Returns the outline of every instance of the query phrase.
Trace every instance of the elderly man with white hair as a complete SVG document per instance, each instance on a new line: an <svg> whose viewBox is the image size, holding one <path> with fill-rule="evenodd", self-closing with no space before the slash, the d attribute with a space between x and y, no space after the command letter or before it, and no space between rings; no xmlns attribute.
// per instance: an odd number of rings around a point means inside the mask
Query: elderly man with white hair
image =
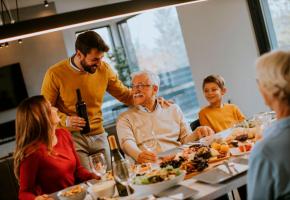
<svg viewBox="0 0 290 200"><path fill-rule="evenodd" d="M152 72L148 71L140 71L132 75L132 87L134 106L120 115L117 121L117 132L121 147L124 152L139 163L152 162L157 162L157 153L159 153L186 143L194 141L206 136L213 134L213 130L206 126L198 127L193 133L191 130L181 110L178 105L174 104L166 108L162 108L157 101L157 95L160 81L158 76Z"/></svg>

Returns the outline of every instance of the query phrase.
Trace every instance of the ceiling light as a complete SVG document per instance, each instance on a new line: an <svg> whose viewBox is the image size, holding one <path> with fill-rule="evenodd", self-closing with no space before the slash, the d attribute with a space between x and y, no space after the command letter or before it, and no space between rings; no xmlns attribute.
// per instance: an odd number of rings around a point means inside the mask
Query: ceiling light
<svg viewBox="0 0 290 200"><path fill-rule="evenodd" d="M159 0L140 0L138 1L126 1L116 4L102 6L109 10L112 8L117 6L126 8L127 9L113 10L112 9L113 13L103 11L104 9L100 7L89 8L82 10L68 12L46 17L30 20L24 21L5 27L0 27L0 43L2 43L39 35L67 29L90 24L101 22L107 20L134 15L137 14L152 10L158 10L164 8L179 6L207 1L208 0L165 0L167 1ZM88 14L79 17L78 15L84 13ZM97 16L94 14L98 11L100 11ZM48 2L47 0L43 2ZM42 25L38 24L42 23Z"/></svg>
<svg viewBox="0 0 290 200"><path fill-rule="evenodd" d="M22 39L19 39L18 42L20 44L24 43L23 42Z"/></svg>
<svg viewBox="0 0 290 200"><path fill-rule="evenodd" d="M44 7L48 7L49 5L47 0L44 0Z"/></svg>

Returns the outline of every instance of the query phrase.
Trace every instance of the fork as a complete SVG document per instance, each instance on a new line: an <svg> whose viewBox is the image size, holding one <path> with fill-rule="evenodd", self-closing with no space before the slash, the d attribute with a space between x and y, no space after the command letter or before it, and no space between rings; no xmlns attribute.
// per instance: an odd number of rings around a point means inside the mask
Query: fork
<svg viewBox="0 0 290 200"><path fill-rule="evenodd" d="M230 167L228 162L226 161L224 161L223 164L224 164L232 177L233 173Z"/></svg>

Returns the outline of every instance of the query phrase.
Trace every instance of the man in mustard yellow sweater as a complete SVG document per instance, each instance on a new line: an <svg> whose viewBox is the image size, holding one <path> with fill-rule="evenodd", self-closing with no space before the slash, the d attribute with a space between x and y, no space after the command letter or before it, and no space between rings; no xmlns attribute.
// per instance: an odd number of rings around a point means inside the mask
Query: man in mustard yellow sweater
<svg viewBox="0 0 290 200"><path fill-rule="evenodd" d="M73 56L54 65L49 68L45 75L41 90L46 99L50 101L52 105L57 107L59 111L59 115L61 119L60 126L65 127L72 131L77 151L83 166L90 170L89 161L89 155L102 151L106 155L107 163L110 167L110 156L107 138L102 122L102 113L101 108L104 96L106 91L120 101L126 104L132 104L133 102L130 90L125 86L121 82L108 64L102 61L104 54L109 48L98 34L92 31L88 31L79 35L75 44L76 52ZM85 126L85 120L77 116L75 107L77 100L76 89L80 88L82 98L87 105L87 109L91 131L88 134L82 135L78 132Z"/></svg>

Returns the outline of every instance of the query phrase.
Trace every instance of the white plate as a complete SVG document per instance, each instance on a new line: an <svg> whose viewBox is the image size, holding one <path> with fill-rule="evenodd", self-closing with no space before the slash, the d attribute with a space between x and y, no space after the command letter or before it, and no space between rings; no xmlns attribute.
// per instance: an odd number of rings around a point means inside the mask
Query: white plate
<svg viewBox="0 0 290 200"><path fill-rule="evenodd" d="M63 200L84 200L86 196L86 192L87 188L85 184L80 184L80 185L83 190L84 191L82 191L78 193L76 193L70 196L64 196L62 195L63 193L72 189L76 187L77 187L77 185L71 186L62 190L57 193L57 195L58 199Z"/></svg>
<svg viewBox="0 0 290 200"><path fill-rule="evenodd" d="M201 144L209 146L215 139L215 137L213 136L206 136L208 137L204 137L199 140L199 141Z"/></svg>
<svg viewBox="0 0 290 200"><path fill-rule="evenodd" d="M241 152L239 148L230 148L230 152L232 156L238 156L247 154L251 153L249 152L251 151Z"/></svg>
<svg viewBox="0 0 290 200"><path fill-rule="evenodd" d="M141 194L156 194L166 189L178 184L183 181L185 176L185 172L181 172L181 174L173 179L156 183L151 184L141 185L132 184L133 189L134 189L136 194L140 195Z"/></svg>
<svg viewBox="0 0 290 200"><path fill-rule="evenodd" d="M222 182L240 174L248 170L248 165L240 164L231 162L230 164L229 162L229 167L231 171L224 165L222 164L210 170L193 177L193 179L206 183L212 184L216 184Z"/></svg>

